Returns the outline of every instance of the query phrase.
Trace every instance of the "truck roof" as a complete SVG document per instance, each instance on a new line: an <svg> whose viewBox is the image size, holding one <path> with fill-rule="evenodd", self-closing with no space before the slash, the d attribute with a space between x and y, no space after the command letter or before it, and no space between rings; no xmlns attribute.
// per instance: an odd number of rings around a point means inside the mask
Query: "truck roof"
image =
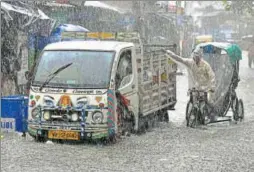
<svg viewBox="0 0 254 172"><path fill-rule="evenodd" d="M129 47L135 45L132 43L125 42L111 41L62 41L64 42L59 42L50 44L46 46L44 50L93 50L110 51L114 51L118 49Z"/></svg>

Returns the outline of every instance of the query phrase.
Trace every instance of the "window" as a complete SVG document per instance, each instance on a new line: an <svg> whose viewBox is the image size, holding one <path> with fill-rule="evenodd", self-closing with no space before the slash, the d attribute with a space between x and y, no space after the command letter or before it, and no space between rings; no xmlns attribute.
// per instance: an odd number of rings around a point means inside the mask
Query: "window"
<svg viewBox="0 0 254 172"><path fill-rule="evenodd" d="M132 73L132 66L131 51L129 50L127 50L121 53L120 57L117 69L115 81L116 81L116 89L121 88L126 85L131 81Z"/></svg>
<svg viewBox="0 0 254 172"><path fill-rule="evenodd" d="M45 82L48 77L48 75L54 72L62 66L71 63L73 64L56 75L46 86L53 87L57 87L80 88L108 88L110 80L111 68L114 56L114 52L92 51L87 51L79 50L71 51L65 50L67 51L46 51L43 53L35 73L35 78L32 84L39 85Z"/></svg>

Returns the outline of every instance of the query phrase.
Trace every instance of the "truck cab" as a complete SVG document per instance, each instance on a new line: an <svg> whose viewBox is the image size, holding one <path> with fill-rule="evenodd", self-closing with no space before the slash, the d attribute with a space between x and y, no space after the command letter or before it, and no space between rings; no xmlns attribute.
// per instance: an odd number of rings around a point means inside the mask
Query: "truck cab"
<svg viewBox="0 0 254 172"><path fill-rule="evenodd" d="M50 44L44 49L36 67L33 79L31 86L30 95L29 122L29 131L32 133L37 133L38 128L42 128L44 132L63 128L62 124L66 121L69 125L65 125L65 129L76 131L81 131L82 126L80 124L82 116L79 107L86 105L85 119L86 132L91 131L95 137L97 131L101 133L108 134L108 129L109 121L114 122L115 118L114 113L110 114L110 110L116 109L116 103L114 97L114 90L119 90L121 94L125 94L127 98L132 100L130 105L134 111L138 111L137 78L137 73L135 61L135 52L134 45L130 43L106 41L74 41L70 42L62 42ZM66 64L72 64L60 72L46 85L42 87L43 83L47 80L48 76ZM43 111L40 118L41 122L41 126L32 122L40 116L40 111ZM42 109L38 108L39 105ZM68 113L68 107L70 109Z"/></svg>

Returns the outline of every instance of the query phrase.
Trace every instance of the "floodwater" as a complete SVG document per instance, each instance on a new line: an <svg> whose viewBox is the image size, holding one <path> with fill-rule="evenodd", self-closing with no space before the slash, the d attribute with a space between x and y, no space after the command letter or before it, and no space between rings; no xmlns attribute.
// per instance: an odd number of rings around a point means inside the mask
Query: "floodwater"
<svg viewBox="0 0 254 172"><path fill-rule="evenodd" d="M122 171L126 172L130 171L159 172L165 171L176 172L187 172L191 171L196 172L202 171L213 172L224 171L237 172L254 171L254 144L253 140L254 136L254 117L253 113L254 107L253 93L252 88L254 88L254 69L249 69L245 51L244 51L244 58L241 63L240 72L241 81L237 90L238 97L243 99L245 107L245 122L237 124L228 124L224 123L219 126L209 126L204 129L193 129L185 127L185 109L188 98L187 95L187 75L178 76L177 83L178 81L178 102L176 106L176 110L169 112L170 123L161 123L159 127L140 136L133 135L122 139L117 144L105 146L90 144L81 144L77 145L50 143L38 143L34 141L29 137L23 138L15 134L4 134L4 138L1 141L1 171L6 172L46 172L58 172L105 171Z"/></svg>

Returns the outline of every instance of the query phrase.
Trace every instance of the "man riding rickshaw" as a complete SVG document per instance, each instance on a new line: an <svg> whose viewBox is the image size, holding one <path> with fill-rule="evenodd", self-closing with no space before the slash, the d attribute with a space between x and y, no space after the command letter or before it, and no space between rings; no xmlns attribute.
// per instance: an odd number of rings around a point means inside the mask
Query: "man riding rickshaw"
<svg viewBox="0 0 254 172"><path fill-rule="evenodd" d="M167 51L169 58L178 63L184 64L188 69L192 83L189 83L190 100L187 105L186 114L187 126L194 127L200 124L202 125L215 122L226 121L231 121L231 116L218 121L215 117L225 117L230 107L232 108L233 114L233 119L236 121L240 121L243 119L244 115L243 103L241 99L238 99L235 90L237 87L239 80L239 60L241 60L242 56L240 48L235 44L211 42L206 43L202 43L197 45L193 52L193 58L186 59L179 56L170 51Z"/></svg>

